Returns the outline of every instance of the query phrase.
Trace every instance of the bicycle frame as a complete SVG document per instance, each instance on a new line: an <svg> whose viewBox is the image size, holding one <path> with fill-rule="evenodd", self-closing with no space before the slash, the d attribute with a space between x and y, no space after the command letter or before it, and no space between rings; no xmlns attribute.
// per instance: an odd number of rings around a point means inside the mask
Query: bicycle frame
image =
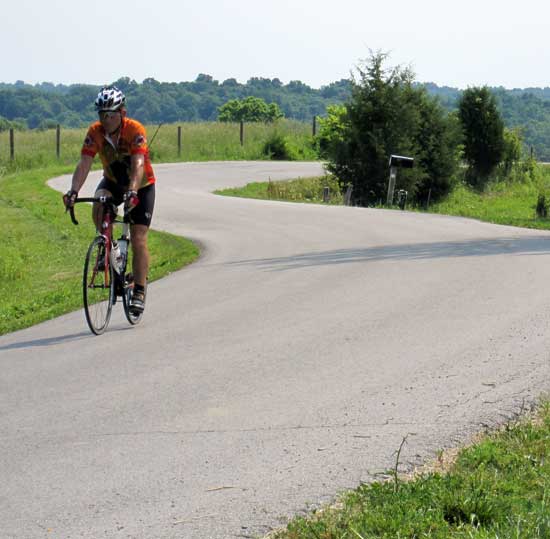
<svg viewBox="0 0 550 539"><path fill-rule="evenodd" d="M123 220L116 220L117 209L113 202L113 196L103 196L90 198L80 198L75 202L92 202L101 204L101 224L86 256L83 284L84 302L86 317L91 330L98 335L104 332L109 322L111 309L116 302L118 297L122 297L125 315L130 324L135 325L141 320L142 313L137 314L130 309L130 300L133 287L133 277L126 273L126 268L130 245L130 216L125 212ZM107 308L104 321L100 324L96 324L96 319L90 315L91 304L88 298L92 290L102 290L108 291ZM111 255L113 247L113 224L122 224L122 233L119 241L121 246L127 247L121 268L112 260ZM72 221L75 225L79 224L74 215L74 207L69 208ZM94 259L91 259L90 254L95 245L99 250ZM104 267L100 268L101 263Z"/></svg>
<svg viewBox="0 0 550 539"><path fill-rule="evenodd" d="M105 240L105 262L104 266L105 278L105 286L111 286L109 267L111 263L112 237L112 217L108 207L106 201L102 201L102 205L103 217L101 225L101 231L97 231ZM97 266L99 261L96 261L96 266L89 286L94 287L95 277L98 272ZM105 196L100 198L106 198Z"/></svg>
<svg viewBox="0 0 550 539"><path fill-rule="evenodd" d="M113 203L113 196L101 196L78 199L78 202L92 202L101 204L102 216L101 228L97 233L105 239L105 262L104 266L105 278L105 286L111 286L109 266L111 259L113 224L118 223L123 224L123 230L122 237L128 241L130 240L129 229L129 224L124 221L116 221L116 208ZM98 260L96 263L93 272L92 280L90 283L90 287L94 286L95 277L98 272ZM70 208L71 220L76 226L79 222L75 219L74 208Z"/></svg>

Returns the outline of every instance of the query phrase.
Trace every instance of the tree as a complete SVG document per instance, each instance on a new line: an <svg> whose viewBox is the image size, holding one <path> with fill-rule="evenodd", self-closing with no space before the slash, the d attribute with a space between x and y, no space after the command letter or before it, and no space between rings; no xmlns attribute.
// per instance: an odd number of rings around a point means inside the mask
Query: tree
<svg viewBox="0 0 550 539"><path fill-rule="evenodd" d="M225 87L235 88L239 87L239 85L238 81L234 78L231 78L227 79L222 82L222 86Z"/></svg>
<svg viewBox="0 0 550 539"><path fill-rule="evenodd" d="M471 185L480 188L484 186L492 173L503 158L504 148L504 125L497 106L495 97L487 87L474 87L466 89L459 101L458 114L462 126L464 150L464 157L468 165L467 180Z"/></svg>
<svg viewBox="0 0 550 539"><path fill-rule="evenodd" d="M522 152L522 136L519 129L509 129L505 128L503 134L503 154L502 163L505 175L508 176L510 173L514 164L518 162L521 158Z"/></svg>
<svg viewBox="0 0 550 539"><path fill-rule="evenodd" d="M224 122L238 122L242 121L253 122L271 122L280 118L284 115L276 103L267 104L263 99L251 96L241 100L237 99L231 100L218 108L218 120Z"/></svg>
<svg viewBox="0 0 550 539"><path fill-rule="evenodd" d="M418 149L418 165L426 172L417 185L415 196L418 202L426 203L430 200L435 201L441 199L451 191L452 179L458 168L460 141L460 127L456 114L446 114L440 102L430 97L422 89L419 94L420 125L416 137Z"/></svg>
<svg viewBox="0 0 550 539"><path fill-rule="evenodd" d="M413 85L414 74L408 69L397 68L385 69L384 64L388 54L372 52L370 58L357 68L358 74L352 81L350 100L342 107L329 107L329 117L321 122L320 149L328 161L328 168L338 179L342 186L352 185L355 202L360 205L368 205L386 199L389 173L388 161L391 154L411 156L415 159L415 168L399 171L397 188L406 189L413 198L425 197L431 188L435 199L448 191L456 163L453 138L450 134L451 125L440 105L421 88Z"/></svg>

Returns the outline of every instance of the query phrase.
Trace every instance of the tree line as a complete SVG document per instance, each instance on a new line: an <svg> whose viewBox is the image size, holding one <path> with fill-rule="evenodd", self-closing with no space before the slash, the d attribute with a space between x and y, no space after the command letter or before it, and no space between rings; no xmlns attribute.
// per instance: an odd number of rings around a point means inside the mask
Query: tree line
<svg viewBox="0 0 550 539"><path fill-rule="evenodd" d="M284 84L278 79L255 77L242 84L233 78L219 82L209 75L200 73L194 82L160 82L150 77L141 83L125 77L112 82L126 94L128 107L132 116L144 123L171 123L181 121L217 121L220 107L233 100L243 100L249 97L257 97L270 104L275 103L285 117L310 122L314 116L324 114L328 105L345 101L349 97L350 85L348 80L337 81L319 89L314 89L300 81L294 81ZM96 118L92 104L99 90L99 86L87 85L57 85L46 83L32 86L20 81L14 84L0 84L0 118L31 128L50 127L56 123L71 127L78 127Z"/></svg>
<svg viewBox="0 0 550 539"><path fill-rule="evenodd" d="M220 108L233 100L244 100L249 97L260 98L268 104L275 104L285 117L310 122L314 116L325 116L329 106L346 102L352 94L352 79L343 79L315 89L299 81L294 81L284 84L277 78L253 77L243 84L232 78L220 82L206 74L199 74L193 82L160 82L151 77L139 83L127 77L112 81L127 94L129 110L132 116L146 124L186 121L215 121L219 119ZM58 124L68 127L82 127L96 118L92 104L99 89L97 85L78 84L72 85L53 84L48 82L32 85L17 80L14 84L0 83L0 131L9 127L22 128L50 128ZM520 128L525 146L532 147L537 158L546 161L550 161L550 88L532 88L508 90L499 87L490 89L495 96L497 105L507 128ZM429 95L436 96L443 108L449 112L456 111L463 92L459 89L428 83L415 82L413 86L423 86Z"/></svg>

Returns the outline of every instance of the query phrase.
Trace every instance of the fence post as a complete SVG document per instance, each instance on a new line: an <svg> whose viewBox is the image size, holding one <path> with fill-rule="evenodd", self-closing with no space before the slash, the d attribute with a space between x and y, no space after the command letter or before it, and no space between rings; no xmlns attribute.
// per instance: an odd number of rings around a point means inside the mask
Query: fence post
<svg viewBox="0 0 550 539"><path fill-rule="evenodd" d="M181 157L182 146L182 142L181 138L182 132L181 126L178 126L178 157Z"/></svg>
<svg viewBox="0 0 550 539"><path fill-rule="evenodd" d="M387 200L386 204L389 206L393 205L394 193L395 186L396 180L397 170L395 166L391 166L390 169L390 176L388 185Z"/></svg>
<svg viewBox="0 0 550 539"><path fill-rule="evenodd" d="M312 136L315 137L316 135L316 117L314 114L312 124Z"/></svg>
<svg viewBox="0 0 550 539"><path fill-rule="evenodd" d="M244 123L242 120L240 123L240 143L242 147L244 144Z"/></svg>
<svg viewBox="0 0 550 539"><path fill-rule="evenodd" d="M344 196L344 205L349 206L351 205L351 200L353 188L353 185L349 184L348 184L345 195Z"/></svg>
<svg viewBox="0 0 550 539"><path fill-rule="evenodd" d="M14 160L14 129L12 128L10 128L9 133L10 153L10 160Z"/></svg>
<svg viewBox="0 0 550 539"><path fill-rule="evenodd" d="M57 124L56 129L56 154L58 160L60 157L60 124Z"/></svg>

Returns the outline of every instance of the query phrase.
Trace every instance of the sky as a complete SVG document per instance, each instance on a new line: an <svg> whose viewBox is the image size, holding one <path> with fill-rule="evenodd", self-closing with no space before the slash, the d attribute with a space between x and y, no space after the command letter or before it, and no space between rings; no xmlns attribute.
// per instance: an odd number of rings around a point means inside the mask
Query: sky
<svg viewBox="0 0 550 539"><path fill-rule="evenodd" d="M410 66L416 74L416 80L461 88L483 85L517 88L550 86L550 1L534 0L416 0L254 0L118 0L18 0L3 3L0 39L0 82L36 82L106 84L126 75L139 82L149 77L165 82L193 81L202 72L220 81L233 77L243 84L251 77L279 78L284 84L298 79L316 89L349 76L373 50L389 53L388 66Z"/></svg>

